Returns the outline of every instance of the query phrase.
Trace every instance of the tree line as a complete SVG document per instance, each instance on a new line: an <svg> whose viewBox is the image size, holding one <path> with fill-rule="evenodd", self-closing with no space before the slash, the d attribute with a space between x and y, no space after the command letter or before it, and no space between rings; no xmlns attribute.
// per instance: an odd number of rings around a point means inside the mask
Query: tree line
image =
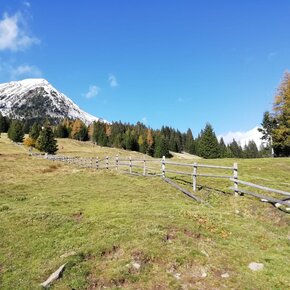
<svg viewBox="0 0 290 290"><path fill-rule="evenodd" d="M118 122L114 122L110 124L101 122L94 122L87 126L80 119L74 120L64 119L53 125L47 120L42 122L38 121L27 127L27 121L23 120L10 120L0 114L0 132L8 132L8 137L15 142L23 142L27 146L35 147L40 150L52 154L57 151L57 146L55 138L69 138L81 141L90 141L100 146L111 147L140 152L151 156L160 158L161 156L171 157L171 152L185 152L207 158L254 158L267 156L267 152L263 148L259 151L254 141L250 141L244 148L237 141L233 140L230 144L226 145L223 139L218 140L213 128L209 123L204 128L195 139L190 128L185 134L176 129L164 125L161 129L155 130L141 123L133 124ZM24 133L29 133L28 137L24 139Z"/></svg>
<svg viewBox="0 0 290 290"><path fill-rule="evenodd" d="M74 120L65 119L63 120L57 120L53 119L49 120L36 119L22 120L11 120L7 117L0 115L0 132L8 132L8 137L15 142L23 142L25 132L30 134L24 141L25 145L35 147L44 152L53 153L57 152L57 146L55 138L70 138L82 141L90 141L98 145L119 148L127 150L137 151L154 157L171 156L170 152L186 152L206 158L251 158L275 156L279 157L290 156L290 73L286 72L274 98L273 108L271 112L267 111L264 114L260 129L259 130L262 134L263 145L258 149L256 144L252 139L243 148L234 138L231 143L226 145L223 139L218 140L213 128L210 124L207 123L195 139L190 128L185 134L176 129L166 126L156 130L146 126L142 123L133 124L118 122L114 122L110 124L101 122L94 122L87 126L80 119Z"/></svg>

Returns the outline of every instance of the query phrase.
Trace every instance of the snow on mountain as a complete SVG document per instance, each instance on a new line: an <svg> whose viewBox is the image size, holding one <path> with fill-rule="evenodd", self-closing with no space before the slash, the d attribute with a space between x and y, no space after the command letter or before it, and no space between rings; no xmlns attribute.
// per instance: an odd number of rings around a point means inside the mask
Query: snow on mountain
<svg viewBox="0 0 290 290"><path fill-rule="evenodd" d="M218 137L219 140L222 137L224 140L225 144L230 144L233 140L234 139L243 147L247 144L248 144L250 140L256 141L255 142L258 147L262 144L261 136L262 138L262 133L258 131L259 126L257 126L252 129L244 132L239 131L233 132L228 132L219 136Z"/></svg>
<svg viewBox="0 0 290 290"><path fill-rule="evenodd" d="M14 118L43 118L47 117L54 118L64 118L79 119L88 125L94 121L98 121L107 122L107 121L89 114L82 110L70 99L65 95L56 90L49 82L44 79L26 79L21 81L14 81L7 83L0 84L0 112L5 116L11 116Z"/></svg>

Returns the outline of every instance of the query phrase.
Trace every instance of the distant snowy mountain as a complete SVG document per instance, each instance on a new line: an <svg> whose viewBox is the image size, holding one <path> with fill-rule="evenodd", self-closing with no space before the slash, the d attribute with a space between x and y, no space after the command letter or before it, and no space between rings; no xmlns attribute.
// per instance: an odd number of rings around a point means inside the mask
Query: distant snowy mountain
<svg viewBox="0 0 290 290"><path fill-rule="evenodd" d="M0 84L0 112L5 116L10 116L14 118L24 119L44 118L48 117L53 119L64 118L79 119L88 125L94 121L98 121L107 122L107 121L93 116L80 109L73 101L53 87L49 82L44 79L27 79L20 81L16 81Z"/></svg>

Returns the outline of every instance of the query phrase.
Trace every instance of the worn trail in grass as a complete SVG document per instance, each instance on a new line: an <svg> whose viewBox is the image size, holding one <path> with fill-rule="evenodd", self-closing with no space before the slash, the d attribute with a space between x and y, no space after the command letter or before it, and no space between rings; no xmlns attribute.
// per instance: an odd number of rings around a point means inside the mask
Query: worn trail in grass
<svg viewBox="0 0 290 290"><path fill-rule="evenodd" d="M0 138L0 149L0 237L0 289L38 289L40 284L63 263L68 263L61 279L53 283L53 289L98 289L104 287L112 289L119 287L127 289L286 289L290 287L288 271L290 252L290 217L269 205L261 203L254 199L225 195L214 192L199 192L212 204L212 208L196 203L158 178L140 177L119 174L115 171L97 171L77 168L62 164L28 157L22 149ZM247 266L252 261L264 263L264 270L253 273ZM227 272L226 278L221 278Z"/></svg>

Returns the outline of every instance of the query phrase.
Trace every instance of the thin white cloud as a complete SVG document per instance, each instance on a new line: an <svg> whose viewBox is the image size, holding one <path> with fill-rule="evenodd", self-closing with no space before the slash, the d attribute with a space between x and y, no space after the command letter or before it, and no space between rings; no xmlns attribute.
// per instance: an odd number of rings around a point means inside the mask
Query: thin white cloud
<svg viewBox="0 0 290 290"><path fill-rule="evenodd" d="M145 125L147 125L148 122L147 117L143 117L141 120L141 122Z"/></svg>
<svg viewBox="0 0 290 290"><path fill-rule="evenodd" d="M35 66L25 65L21 65L15 68L11 68L11 70L10 75L12 79L17 79L25 77L41 77L42 75L42 73L39 68Z"/></svg>
<svg viewBox="0 0 290 290"><path fill-rule="evenodd" d="M116 87L118 86L118 82L116 76L112 74L109 74L108 80L111 87Z"/></svg>
<svg viewBox="0 0 290 290"><path fill-rule="evenodd" d="M29 8L31 6L30 2L26 1L23 1L23 5Z"/></svg>
<svg viewBox="0 0 290 290"><path fill-rule="evenodd" d="M268 53L267 57L268 61L270 61L274 60L278 53L275 51Z"/></svg>
<svg viewBox="0 0 290 290"><path fill-rule="evenodd" d="M3 17L0 21L0 50L9 50L14 51L23 50L31 46L40 42L37 38L30 36L27 30L27 24L25 19L19 11L13 15L10 16L6 13L4 13Z"/></svg>
<svg viewBox="0 0 290 290"><path fill-rule="evenodd" d="M0 80L4 82L9 81L18 80L26 78L33 78L42 77L42 73L40 69L36 66L27 64L17 65L7 62L3 61L0 57Z"/></svg>
<svg viewBox="0 0 290 290"><path fill-rule="evenodd" d="M90 99L95 97L99 94L100 90L100 88L99 87L95 85L91 85L90 87L89 85L89 89L88 92L84 94L87 99Z"/></svg>
<svg viewBox="0 0 290 290"><path fill-rule="evenodd" d="M219 135L218 137L220 140L221 136L223 138L225 143L228 144L232 142L233 140L234 139L242 145L240 146L245 146L250 140L254 140L256 144L258 147L260 146L262 142L260 138L262 137L262 135L258 130L258 126L250 130L245 132L238 131L234 132L228 132L224 134Z"/></svg>

